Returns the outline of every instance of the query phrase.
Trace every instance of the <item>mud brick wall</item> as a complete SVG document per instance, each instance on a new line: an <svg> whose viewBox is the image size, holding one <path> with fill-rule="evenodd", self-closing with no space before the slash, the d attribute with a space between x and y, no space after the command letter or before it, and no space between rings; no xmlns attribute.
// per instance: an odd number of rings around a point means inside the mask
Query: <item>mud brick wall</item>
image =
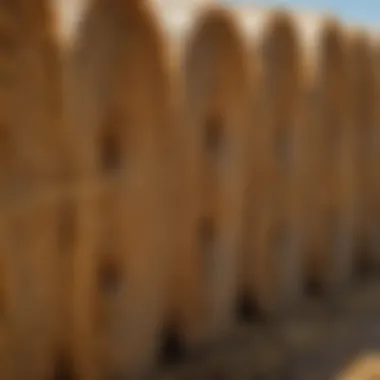
<svg viewBox="0 0 380 380"><path fill-rule="evenodd" d="M269 329L263 340L270 341L278 326L315 294L338 305L366 268L375 269L379 258L379 181L377 171L379 148L379 39L368 30L352 27L330 15L303 14L279 9L224 6L211 2L179 2L123 0L94 0L86 2L75 30L63 31L58 10L47 0L0 1L0 181L0 275L0 337L0 379L138 379L162 369L162 365L226 346L259 317Z"/></svg>

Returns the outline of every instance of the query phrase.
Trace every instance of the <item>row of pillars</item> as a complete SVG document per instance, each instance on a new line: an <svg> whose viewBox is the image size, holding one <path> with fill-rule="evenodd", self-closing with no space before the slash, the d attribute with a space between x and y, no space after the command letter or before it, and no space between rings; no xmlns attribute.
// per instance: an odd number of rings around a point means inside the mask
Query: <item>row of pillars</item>
<svg viewBox="0 0 380 380"><path fill-rule="evenodd" d="M14 380L72 379L95 380L138 378L158 368L161 357L184 355L228 338L242 321L253 318L254 311L268 317L295 309L308 294L306 289L318 288L321 296L336 299L354 283L359 268L377 268L380 258L380 179L376 169L380 158L380 130L379 107L380 41L368 31L347 26L329 15L298 14L286 11L202 4L123 0L95 0L89 2L70 41L64 40L51 4L43 0L0 1L0 203L0 378Z"/></svg>

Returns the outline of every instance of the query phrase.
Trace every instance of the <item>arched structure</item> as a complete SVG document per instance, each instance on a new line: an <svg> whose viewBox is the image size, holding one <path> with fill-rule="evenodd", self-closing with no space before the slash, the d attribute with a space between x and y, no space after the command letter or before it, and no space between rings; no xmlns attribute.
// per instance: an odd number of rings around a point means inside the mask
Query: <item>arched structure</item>
<svg viewBox="0 0 380 380"><path fill-rule="evenodd" d="M259 310L263 312L272 312L285 306L289 307L298 297L299 282L301 277L299 241L302 235L303 222L301 212L301 169L302 157L300 157L302 128L300 121L301 112L301 67L300 46L292 14L282 10L267 10L251 8L236 10L251 50L253 59L257 58L259 75L259 90L252 101L256 108L256 114L252 116L250 128L250 185L246 201L247 211L244 248L246 272L244 276L250 297L257 300Z"/></svg>
<svg viewBox="0 0 380 380"><path fill-rule="evenodd" d="M73 251L72 324L72 346L76 371L81 379L122 378L148 372L155 359L164 303L163 284L166 262L164 249L165 227L167 223L163 199L163 191L167 178L166 161L169 118L169 95L163 41L152 13L146 3L140 1L94 0L90 5L78 32L78 37L66 66L65 110L70 131L71 180L82 190L77 197L77 234Z"/></svg>
<svg viewBox="0 0 380 380"><path fill-rule="evenodd" d="M373 206L373 227L372 231L373 235L372 246L371 250L372 250L376 264L379 263L380 253L380 245L379 241L380 235L379 231L380 221L380 178L376 174L376 170L372 171L373 177L373 189L374 193ZM373 68L374 72L373 79L375 82L375 99L379 99L380 93L380 41L379 34L370 32L370 45L371 45ZM374 153L372 166L376 167L379 158L380 142L380 111L377 106L375 109L375 124L372 137L373 139L372 152Z"/></svg>
<svg viewBox="0 0 380 380"><path fill-rule="evenodd" d="M350 107L348 57L347 43L342 25L328 16L300 14L299 19L299 32L303 36L304 50L303 49L305 132L304 142L305 180L304 189L306 197L304 218L307 230L304 248L306 256L306 266L308 290L332 290L345 284L350 277L352 261L353 201L353 137L349 111Z"/></svg>
<svg viewBox="0 0 380 380"><path fill-rule="evenodd" d="M376 135L379 127L378 122L377 87L378 79L374 57L374 52L369 35L364 30L352 29L348 33L349 37L350 57L350 66L352 78L352 121L354 129L355 143L354 163L355 167L356 224L355 229L355 263L358 270L372 267L376 261L374 256L376 248L376 203L377 194L376 183L377 177L376 173L378 149L375 145L378 139Z"/></svg>
<svg viewBox="0 0 380 380"><path fill-rule="evenodd" d="M20 1L0 5L1 28L1 73L2 145L1 152L3 160L1 198L3 212L1 223L2 247L1 257L4 274L3 280L4 318L5 324L2 329L8 335L6 368L9 374L0 377L16 379L51 379L59 337L59 316L57 311L59 264L59 248L57 244L57 203L49 196L59 183L62 172L61 162L62 156L61 134L60 61L55 39L54 20L47 2L42 0Z"/></svg>
<svg viewBox="0 0 380 380"><path fill-rule="evenodd" d="M162 23L171 42L172 74L177 122L173 129L178 160L177 171L177 192L180 208L174 235L178 237L173 254L173 275L169 288L170 301L168 307L169 319L190 346L223 336L230 330L234 323L234 315L237 292L239 253L242 222L247 140L247 117L250 81L246 51L237 27L231 15L226 9L215 6L197 6L189 4L188 8L184 6L161 8Z"/></svg>

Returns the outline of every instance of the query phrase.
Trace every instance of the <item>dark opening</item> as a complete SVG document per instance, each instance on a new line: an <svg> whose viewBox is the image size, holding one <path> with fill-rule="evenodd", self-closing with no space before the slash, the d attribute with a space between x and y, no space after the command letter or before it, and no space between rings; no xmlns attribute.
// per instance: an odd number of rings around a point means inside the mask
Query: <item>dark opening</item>
<svg viewBox="0 0 380 380"><path fill-rule="evenodd" d="M215 230L215 226L211 218L204 217L200 220L198 235L199 233L199 245L201 254L204 261L205 267L207 269L211 263L215 242L216 233Z"/></svg>
<svg viewBox="0 0 380 380"><path fill-rule="evenodd" d="M371 276L372 270L372 266L370 262L370 260L366 259L360 259L362 260L358 260L356 265L358 278L362 280L366 280L367 279Z"/></svg>
<svg viewBox="0 0 380 380"><path fill-rule="evenodd" d="M98 279L99 283L99 287L101 292L106 295L111 295L117 293L121 287L123 279L123 275L121 266L116 262L118 261L108 258L102 261L99 267Z"/></svg>
<svg viewBox="0 0 380 380"><path fill-rule="evenodd" d="M374 271L374 266L370 258L371 253L369 247L363 243L355 249L355 256L354 269L356 273L356 277L361 281L364 281L370 278Z"/></svg>
<svg viewBox="0 0 380 380"><path fill-rule="evenodd" d="M323 295L323 289L322 282L312 277L310 277L306 280L305 285L305 295L310 298L314 299L318 299L322 297Z"/></svg>
<svg viewBox="0 0 380 380"><path fill-rule="evenodd" d="M204 143L206 152L211 155L215 156L219 154L221 149L223 128L222 122L220 117L213 116L208 118L205 123L204 130Z"/></svg>
<svg viewBox="0 0 380 380"><path fill-rule="evenodd" d="M245 323L249 323L261 321L263 317L262 313L260 313L257 303L249 293L248 291L242 291L239 296L237 300L237 307L236 311L237 317L238 322Z"/></svg>
<svg viewBox="0 0 380 380"><path fill-rule="evenodd" d="M122 157L120 136L118 132L119 128L119 123L115 119L109 120L103 128L103 134L101 137L101 167L104 172L113 172L119 170L121 166Z"/></svg>
<svg viewBox="0 0 380 380"><path fill-rule="evenodd" d="M61 209L59 215L58 237L59 241L59 246L62 252L65 253L70 252L70 248L71 248L74 242L75 238L75 230L76 222L75 224L76 212L76 208L73 202L68 201L61 204Z"/></svg>
<svg viewBox="0 0 380 380"><path fill-rule="evenodd" d="M184 340L181 336L178 329L175 325L171 324L164 328L161 341L162 343L159 353L159 362L164 365L175 365L180 363L184 359L185 355L185 345Z"/></svg>
<svg viewBox="0 0 380 380"><path fill-rule="evenodd" d="M77 377L74 372L74 368L71 359L70 361L67 355L60 354L62 355L59 355L55 363L54 369L53 380L73 380L77 379Z"/></svg>

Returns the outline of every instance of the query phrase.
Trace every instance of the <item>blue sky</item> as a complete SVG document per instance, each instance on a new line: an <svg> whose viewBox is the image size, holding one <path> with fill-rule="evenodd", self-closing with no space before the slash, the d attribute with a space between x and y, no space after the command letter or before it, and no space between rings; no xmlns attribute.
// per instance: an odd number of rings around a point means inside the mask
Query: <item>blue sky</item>
<svg viewBox="0 0 380 380"><path fill-rule="evenodd" d="M380 30L380 0L225 0L222 2L226 2L240 4L264 4L275 5L279 4L301 9L308 10L324 11L325 10L332 11L340 17L349 22L357 24L367 25Z"/></svg>

